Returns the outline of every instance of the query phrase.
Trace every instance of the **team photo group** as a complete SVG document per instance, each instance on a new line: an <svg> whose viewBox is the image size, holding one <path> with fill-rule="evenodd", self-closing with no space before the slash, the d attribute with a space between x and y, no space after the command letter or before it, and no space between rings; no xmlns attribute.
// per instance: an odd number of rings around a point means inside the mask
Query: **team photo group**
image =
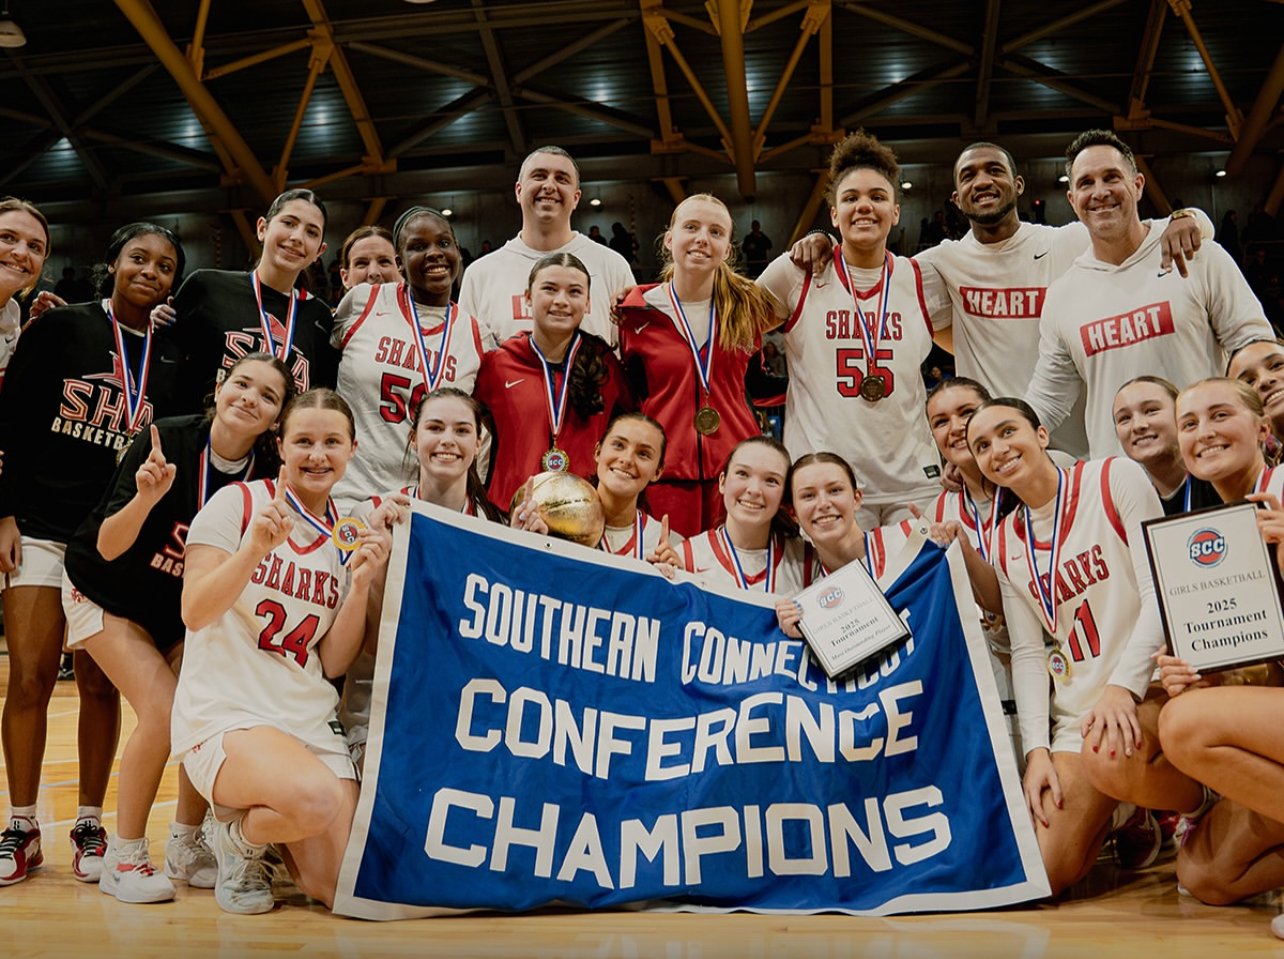
<svg viewBox="0 0 1284 959"><path fill-rule="evenodd" d="M591 906L669 899L695 908L875 912L982 907L1063 896L1107 854L1125 871L1174 857L1179 894L1219 906L1284 887L1284 677L1269 656L1192 662L1167 636L1194 635L1193 649L1234 646L1276 628L1284 553L1284 343L1204 210L1141 218L1144 178L1128 145L1111 131L1087 130L1066 147L1065 189L1076 220L1059 228L1020 219L1020 161L994 142L971 143L954 160L952 200L970 229L907 258L888 247L901 213L902 174L893 150L862 130L837 142L828 161L828 222L749 276L728 205L709 193L686 196L667 219L658 282L638 283L625 255L573 227L581 194L576 160L551 144L526 155L515 180L521 230L467 267L449 215L405 200L394 222L331 236L323 197L305 188L284 191L256 222L262 253L250 271L187 270L181 237L154 222L129 222L114 232L84 303L34 291L53 251L38 201L0 198L0 563L9 672L1 732L11 808L0 841L0 886L38 878L51 836L37 819L50 699L69 651L79 698L79 811L70 837L73 875L125 904L207 895L233 914L272 911L284 883L341 914L392 917L357 903L522 910L553 901ZM805 591L852 564L864 567L906 623L908 638L848 672L826 675L806 648L818 614ZM1183 625L1164 598L1235 579L1216 507L1245 502L1271 613L1250 613L1247 585ZM928 901L919 874L979 841L954 816L1003 821L1011 870L949 861L959 880ZM148 851L147 824L170 762L179 775L165 850ZM343 295L334 309L306 281L327 248L337 247ZM119 755L114 831L102 824L121 733L121 696L138 718ZM951 798L952 764L971 741L975 795ZM424 809L400 815L397 779L417 772ZM406 893L413 857L436 863L423 897ZM924 377L933 351L951 355L954 375ZM1177 549L1147 548L1190 513ZM670 673L686 707L651 686ZM841 779L859 767L875 800ZM967 679L955 697L934 669ZM559 782L583 809L554 805Z"/></svg>

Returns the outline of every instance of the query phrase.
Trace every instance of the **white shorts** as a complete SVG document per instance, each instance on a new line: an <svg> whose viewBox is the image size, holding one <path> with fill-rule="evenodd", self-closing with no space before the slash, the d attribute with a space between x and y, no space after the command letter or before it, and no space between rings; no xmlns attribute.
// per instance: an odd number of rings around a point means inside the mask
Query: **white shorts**
<svg viewBox="0 0 1284 959"><path fill-rule="evenodd" d="M3 587L35 586L61 589L66 549L66 544L53 541L22 536L21 541L22 562L16 572L4 575Z"/></svg>
<svg viewBox="0 0 1284 959"><path fill-rule="evenodd" d="M227 757L223 745L224 736L238 729L230 729L216 734L184 753L181 760L190 781L197 791L208 803L219 821L229 821L236 818L245 810L216 804L213 799L213 789L218 774ZM309 745L309 750L340 779L356 780L358 776L343 740L338 737L335 751L319 750Z"/></svg>
<svg viewBox="0 0 1284 959"><path fill-rule="evenodd" d="M61 591L62 605L67 626L67 631L64 645L65 649L74 649L103 630L105 610L74 587L64 571L61 583Z"/></svg>

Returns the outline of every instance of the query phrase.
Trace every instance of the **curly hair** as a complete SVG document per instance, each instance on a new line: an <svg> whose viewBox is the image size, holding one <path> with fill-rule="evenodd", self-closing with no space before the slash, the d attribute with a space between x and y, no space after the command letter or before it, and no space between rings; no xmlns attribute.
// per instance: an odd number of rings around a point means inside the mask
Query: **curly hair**
<svg viewBox="0 0 1284 959"><path fill-rule="evenodd" d="M900 168L895 153L874 136L862 129L850 134L836 144L831 154L829 164L829 202L836 206L838 187L849 172L859 169L870 169L884 176L891 185L894 198L900 179Z"/></svg>

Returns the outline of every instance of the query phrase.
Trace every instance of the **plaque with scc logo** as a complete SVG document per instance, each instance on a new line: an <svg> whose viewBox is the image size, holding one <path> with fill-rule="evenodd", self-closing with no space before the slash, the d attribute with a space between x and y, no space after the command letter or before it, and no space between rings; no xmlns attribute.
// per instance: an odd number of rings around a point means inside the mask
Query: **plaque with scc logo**
<svg viewBox="0 0 1284 959"><path fill-rule="evenodd" d="M1204 673L1284 658L1284 613L1281 609L1279 580L1273 549L1265 543L1257 527L1257 506L1242 502L1143 523L1143 531L1170 651Z"/></svg>
<svg viewBox="0 0 1284 959"><path fill-rule="evenodd" d="M799 627L817 661L832 679L890 645L910 636L910 629L895 611L861 560L854 560L801 592L794 598L802 613Z"/></svg>

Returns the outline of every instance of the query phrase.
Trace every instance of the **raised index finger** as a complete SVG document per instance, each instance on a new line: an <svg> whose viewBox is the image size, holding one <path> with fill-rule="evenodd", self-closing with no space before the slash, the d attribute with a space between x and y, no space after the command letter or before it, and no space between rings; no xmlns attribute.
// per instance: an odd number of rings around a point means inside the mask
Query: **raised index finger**
<svg viewBox="0 0 1284 959"><path fill-rule="evenodd" d="M665 513L662 518L662 522L659 540L660 545L668 545L670 532L670 523L669 514Z"/></svg>
<svg viewBox="0 0 1284 959"><path fill-rule="evenodd" d="M158 455L163 459L163 453L161 441L157 426L153 423L150 427L151 448L152 452Z"/></svg>
<svg viewBox="0 0 1284 959"><path fill-rule="evenodd" d="M286 478L286 471L284 465L280 469L273 500L274 502L281 503L285 501Z"/></svg>

